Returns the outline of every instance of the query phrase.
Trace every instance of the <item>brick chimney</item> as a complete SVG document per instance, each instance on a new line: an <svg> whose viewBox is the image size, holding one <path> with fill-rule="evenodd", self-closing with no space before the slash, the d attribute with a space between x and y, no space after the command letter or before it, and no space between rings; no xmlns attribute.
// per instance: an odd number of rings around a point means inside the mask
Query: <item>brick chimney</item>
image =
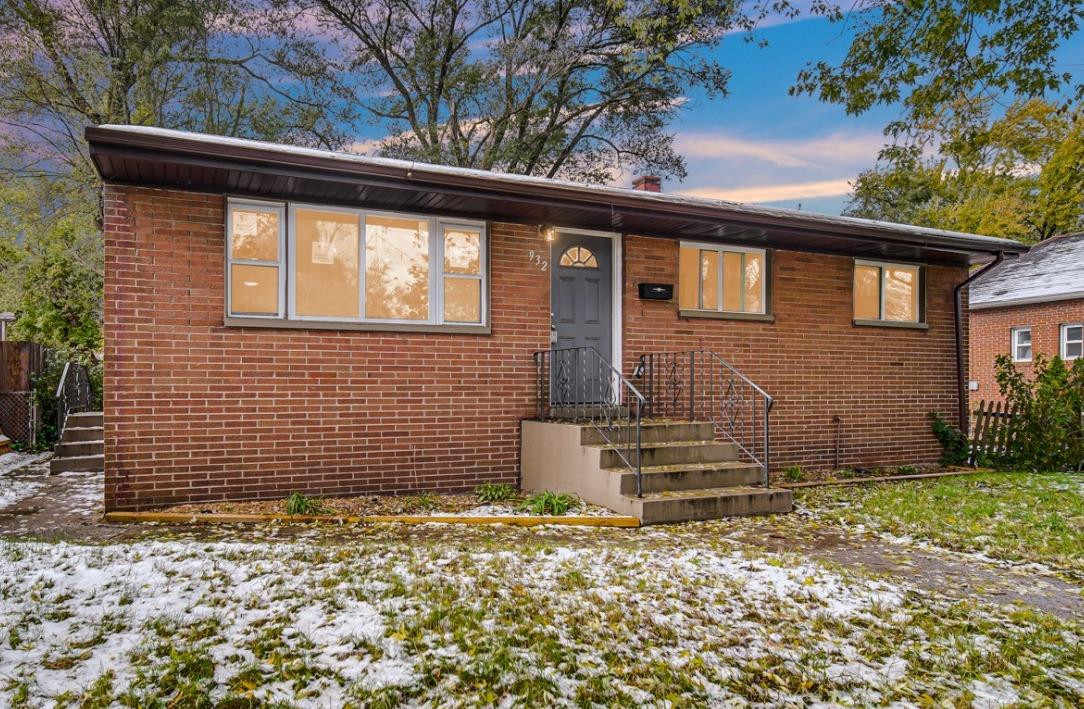
<svg viewBox="0 0 1084 709"><path fill-rule="evenodd" d="M661 177L656 175L645 175L634 178L631 189L650 192L661 192Z"/></svg>

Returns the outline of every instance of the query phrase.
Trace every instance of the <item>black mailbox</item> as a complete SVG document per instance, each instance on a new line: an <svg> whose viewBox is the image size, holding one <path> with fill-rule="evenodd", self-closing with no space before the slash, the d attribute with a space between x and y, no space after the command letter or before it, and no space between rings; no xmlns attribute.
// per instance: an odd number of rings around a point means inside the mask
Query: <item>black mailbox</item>
<svg viewBox="0 0 1084 709"><path fill-rule="evenodd" d="M638 286L640 299L655 300L671 300L673 296L673 284L649 283L639 283Z"/></svg>

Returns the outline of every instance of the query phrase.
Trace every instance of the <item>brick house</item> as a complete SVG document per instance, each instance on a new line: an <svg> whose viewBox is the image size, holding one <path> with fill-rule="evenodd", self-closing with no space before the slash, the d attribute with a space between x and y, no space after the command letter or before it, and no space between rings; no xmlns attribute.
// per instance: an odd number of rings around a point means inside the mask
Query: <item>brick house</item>
<svg viewBox="0 0 1084 709"><path fill-rule="evenodd" d="M662 479L682 489L764 484L761 474L793 465L821 468L929 463L940 454L925 414L959 409L966 310L953 305L970 265L1027 249L1015 242L972 235L664 194L656 177L639 179L634 189L592 186L147 128L105 126L87 129L90 153L104 183L105 295L105 456L107 509L135 509L180 502L275 497L297 490L321 495L467 489L486 481L535 484L537 450L525 451L530 420L606 419L589 431L577 432L566 465L599 456L636 474L638 497Z"/></svg>
<svg viewBox="0 0 1084 709"><path fill-rule="evenodd" d="M976 280L970 289L970 372L970 392L972 408L981 400L1000 400L1001 396L996 382L994 362L998 355L1010 355L1018 368L1029 373L1035 353L1071 360L1084 356L1084 232L1050 238L1037 244L1025 255L1001 264Z"/></svg>

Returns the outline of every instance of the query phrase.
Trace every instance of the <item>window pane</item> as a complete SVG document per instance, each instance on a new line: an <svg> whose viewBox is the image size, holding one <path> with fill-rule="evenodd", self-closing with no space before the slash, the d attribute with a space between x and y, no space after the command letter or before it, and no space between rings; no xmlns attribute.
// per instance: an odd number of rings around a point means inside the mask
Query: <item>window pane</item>
<svg viewBox="0 0 1084 709"><path fill-rule="evenodd" d="M1071 342L1066 344L1066 359L1075 359L1084 355L1084 343L1079 341L1075 342Z"/></svg>
<svg viewBox="0 0 1084 709"><path fill-rule="evenodd" d="M365 275L366 317L382 319L427 320L429 316L429 266L428 225L426 221L399 218L370 216L366 218L366 271Z"/></svg>
<svg viewBox="0 0 1084 709"><path fill-rule="evenodd" d="M243 264L232 264L231 269L231 303L230 312L240 314L278 315L279 285L278 268L273 266L258 266Z"/></svg>
<svg viewBox="0 0 1084 709"><path fill-rule="evenodd" d="M854 318L873 320L880 318L880 267L856 264L854 274Z"/></svg>
<svg viewBox="0 0 1084 709"><path fill-rule="evenodd" d="M742 310L742 294L743 288L742 261L743 254L738 252L723 252L723 310L737 312Z"/></svg>
<svg viewBox="0 0 1084 709"><path fill-rule="evenodd" d="M359 221L356 215L308 210L298 210L296 216L296 309L298 315L345 318L356 318L359 314L359 299L358 278L359 274L358 249Z"/></svg>
<svg viewBox="0 0 1084 709"><path fill-rule="evenodd" d="M919 268L911 266L888 266L884 268L885 288L885 319L889 321L895 321L918 322L918 280Z"/></svg>
<svg viewBox="0 0 1084 709"><path fill-rule="evenodd" d="M279 233L279 213L235 208L231 212L232 216L231 233L232 242L231 249L231 258L272 261L278 261Z"/></svg>
<svg viewBox="0 0 1084 709"><path fill-rule="evenodd" d="M477 323L481 322L481 280L471 278L446 278L444 285L444 318L446 322Z"/></svg>
<svg viewBox="0 0 1084 709"><path fill-rule="evenodd" d="M765 313L765 304L762 297L763 293L764 273L764 255L760 253L746 253L744 263L745 293L745 311L752 313Z"/></svg>
<svg viewBox="0 0 1084 709"><path fill-rule="evenodd" d="M444 264L445 272L480 275L481 271L481 233L475 230L448 229L445 231Z"/></svg>
<svg viewBox="0 0 1084 709"><path fill-rule="evenodd" d="M719 310L718 295L719 262L718 253L714 251L702 251L700 252L701 290L701 301L700 305L701 309L714 310Z"/></svg>
<svg viewBox="0 0 1084 709"><path fill-rule="evenodd" d="M679 304L680 309L699 309L699 250L694 248L681 247L679 255L679 274L678 278Z"/></svg>

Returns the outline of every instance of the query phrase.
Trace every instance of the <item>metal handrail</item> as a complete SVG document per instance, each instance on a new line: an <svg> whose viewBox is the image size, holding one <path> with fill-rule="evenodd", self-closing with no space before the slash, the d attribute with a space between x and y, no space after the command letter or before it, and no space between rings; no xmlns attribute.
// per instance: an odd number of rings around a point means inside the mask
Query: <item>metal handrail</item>
<svg viewBox="0 0 1084 709"><path fill-rule="evenodd" d="M62 435L68 414L88 410L92 402L91 388L87 368L82 364L67 362L65 366L56 391L57 435Z"/></svg>
<svg viewBox="0 0 1084 709"><path fill-rule="evenodd" d="M629 470L635 474L637 497L642 497L642 419L646 401L642 393L592 346L534 351L538 420L567 420L587 423L597 431Z"/></svg>
<svg viewBox="0 0 1084 709"><path fill-rule="evenodd" d="M737 445L740 451L761 468L765 488L770 485L770 413L775 400L758 385L711 350L641 354L634 376L642 381L646 392L648 415L652 417L668 417L710 421L716 431Z"/></svg>

